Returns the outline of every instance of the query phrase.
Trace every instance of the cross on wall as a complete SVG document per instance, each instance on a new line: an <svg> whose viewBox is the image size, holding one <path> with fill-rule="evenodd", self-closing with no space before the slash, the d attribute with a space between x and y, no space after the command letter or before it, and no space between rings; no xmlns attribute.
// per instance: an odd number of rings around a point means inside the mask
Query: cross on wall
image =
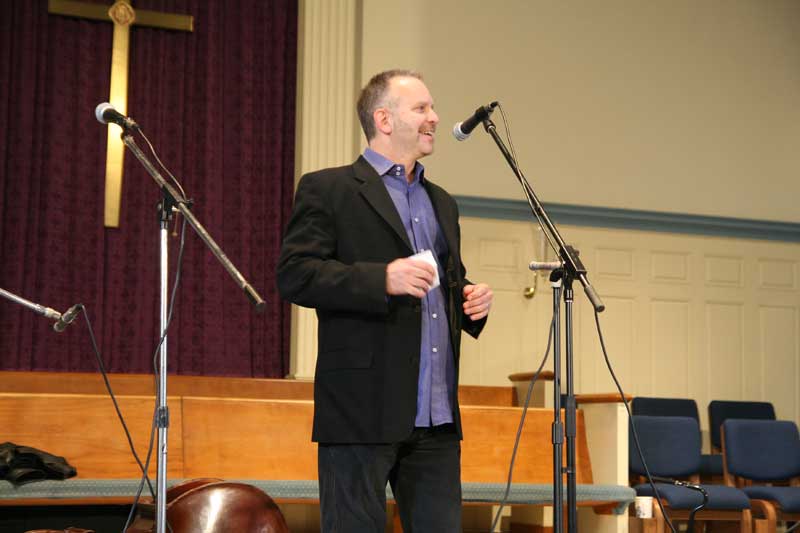
<svg viewBox="0 0 800 533"><path fill-rule="evenodd" d="M130 40L130 29L133 25L192 32L194 28L193 16L145 10L135 10L129 0L119 0L110 6L74 0L49 0L48 13L95 20L109 21L114 24L109 102L122 114L127 114L127 95ZM121 201L122 178L124 157L124 146L120 137L121 129L116 124L109 124L108 131L106 166L104 219L105 227L118 227Z"/></svg>

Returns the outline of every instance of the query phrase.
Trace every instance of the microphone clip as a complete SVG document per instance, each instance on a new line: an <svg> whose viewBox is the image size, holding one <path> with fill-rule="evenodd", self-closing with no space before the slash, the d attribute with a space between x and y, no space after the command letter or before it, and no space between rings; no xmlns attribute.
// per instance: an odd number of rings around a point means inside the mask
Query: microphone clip
<svg viewBox="0 0 800 533"><path fill-rule="evenodd" d="M64 331L67 327L70 324L74 321L79 312L83 308L83 304L76 304L68 309L66 312L59 316L58 320L53 324L53 328L55 332L60 333Z"/></svg>

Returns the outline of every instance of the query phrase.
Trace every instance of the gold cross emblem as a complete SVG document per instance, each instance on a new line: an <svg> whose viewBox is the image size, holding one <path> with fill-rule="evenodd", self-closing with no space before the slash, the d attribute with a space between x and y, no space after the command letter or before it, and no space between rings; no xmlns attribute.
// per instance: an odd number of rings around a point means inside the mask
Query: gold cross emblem
<svg viewBox="0 0 800 533"><path fill-rule="evenodd" d="M193 31L193 16L142 10L134 10L129 0L119 0L109 7L99 4L68 0L49 0L48 9L49 13L96 20L110 21L114 24L109 102L122 114L127 114L127 94L130 26L135 25L186 31ZM121 128L111 123L108 127L108 136L106 166L104 221L106 227L119 227L119 222L124 154L124 145L120 138Z"/></svg>

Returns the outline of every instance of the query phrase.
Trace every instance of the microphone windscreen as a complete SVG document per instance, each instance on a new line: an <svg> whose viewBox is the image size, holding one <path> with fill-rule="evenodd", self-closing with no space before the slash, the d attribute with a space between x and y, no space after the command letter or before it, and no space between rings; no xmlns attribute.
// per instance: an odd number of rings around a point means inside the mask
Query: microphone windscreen
<svg viewBox="0 0 800 533"><path fill-rule="evenodd" d="M114 108L111 104L107 102L103 102L98 105L95 110L95 115L97 120L102 124L107 124L110 122L105 119L104 115L107 110L114 110Z"/></svg>
<svg viewBox="0 0 800 533"><path fill-rule="evenodd" d="M452 132L455 139L459 141L463 141L467 139L470 134L464 133L461 129L463 122L459 122L454 125Z"/></svg>

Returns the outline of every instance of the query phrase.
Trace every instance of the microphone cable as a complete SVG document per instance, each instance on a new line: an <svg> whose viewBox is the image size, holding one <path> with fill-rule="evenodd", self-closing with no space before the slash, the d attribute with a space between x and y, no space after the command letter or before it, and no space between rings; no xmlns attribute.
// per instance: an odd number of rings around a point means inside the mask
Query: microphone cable
<svg viewBox="0 0 800 533"><path fill-rule="evenodd" d="M665 510L662 499L647 465L639 440L628 401L613 369L607 351L599 319L599 314L595 308L594 313L596 326L604 358L606 365L619 393L628 415L629 424L638 456L641 461L645 471L648 482L654 493L663 517L672 533L676 533L676 530Z"/></svg>
<svg viewBox="0 0 800 533"><path fill-rule="evenodd" d="M171 180L180 192L183 197L186 198L186 194L183 188L180 183L177 179L172 173L163 163L154 148L149 139L143 131L140 128L136 130L145 141L151 153L159 165L165 172L169 176Z"/></svg>
<svg viewBox="0 0 800 533"><path fill-rule="evenodd" d="M127 439L129 447L135 460L143 474L143 480L146 480L151 494L155 498L155 492L147 474L146 464L143 464L136 451L133 440L117 401L116 397L110 384L105 366L99 349L96 340L91 322L86 307L82 304L77 304L84 315L94 353L103 381L111 399L118 418L121 424ZM147 460L149 462L149 453Z"/></svg>
<svg viewBox="0 0 800 533"><path fill-rule="evenodd" d="M518 161L510 129L510 123L504 111L502 104L498 101L498 107L500 111L507 141L510 149L510 153L516 168L519 172L523 179L519 181L526 193L526 197L533 213L550 247L554 252L557 258L559 257L559 250L551 235L547 230L539 214L534 207L530 197L531 193L527 179L524 175Z"/></svg>
<svg viewBox="0 0 800 533"><path fill-rule="evenodd" d="M519 422L508 471L507 481L504 494L501 500L497 511L491 525L490 532L496 531L496 527L507 501L510 491L514 466L523 427L531 397L533 388L547 360L548 360L555 327L555 312L550 324L547 346L542 360L538 368L534 374L529 384L524 402L522 414Z"/></svg>
<svg viewBox="0 0 800 533"><path fill-rule="evenodd" d="M551 346L555 328L556 311L554 306L549 329L547 346L542 360L529 384L512 452L505 491L491 525L490 532L494 531L501 517L502 511L507 502L512 482L513 470L523 427L530 401L533 388L549 356ZM512 159L516 168L523 177L521 183L527 194L528 188L527 181L519 165L510 130L510 125L502 105L498 100L497 106L500 110L505 132L506 139L509 145ZM529 204L538 223L550 246L558 257L558 250L543 222L539 214L534 208L529 197ZM538 276L534 279L538 282Z"/></svg>
<svg viewBox="0 0 800 533"><path fill-rule="evenodd" d="M665 510L661 496L653 480L643 454L629 405L622 388L614 372L608 356L600 324L597 310L593 308L596 325L605 362L625 406L637 453L644 467L648 482L652 488L663 516L671 532L677 533L675 528ZM528 202L550 246L558 257L558 249L549 233L546 229L538 212L534 208L530 197L531 191L518 162L511 135L509 123L501 103L497 102L502 116L507 139L514 164L522 178L520 182L525 190ZM529 387L528 396L518 432L513 454L506 493L492 525L493 532L509 491L511 480L511 473L523 422L527 408L527 404L533 385L533 380ZM548 350L545 355L545 361L548 355L554 324L551 320L551 331L548 343ZM534 378L537 378L542 368L541 364Z"/></svg>
<svg viewBox="0 0 800 533"><path fill-rule="evenodd" d="M176 265L176 272L170 297L168 314L166 325L155 348L152 360L154 371L154 386L156 398L158 394L158 379L159 375L158 354L161 346L166 338L168 330L172 320L177 291L180 283L183 258L185 247L186 221L184 216L181 228L179 250ZM145 480L149 486L150 482L145 469L145 473L140 481L138 488L122 533L126 532L131 523L142 492ZM154 408L146 463L145 466L149 468L149 463L151 459L155 441L156 432L156 421L158 405L158 397ZM172 526L165 520L166 525L170 532L172 532ZM155 503L156 497L151 487L151 494Z"/></svg>
<svg viewBox="0 0 800 533"><path fill-rule="evenodd" d="M154 371L154 383L156 402L153 413L147 456L143 465L135 450L129 432L120 412L109 383L107 379L105 369L99 354L93 334L89 325L92 340L104 380L114 403L115 408L122 423L132 451L136 460L142 471L142 476L122 533L126 532L132 520L146 482L155 504L156 496L148 472L154 446L156 432L158 412L159 376L158 353L166 338L168 330L172 320L177 291L180 282L183 256L185 248L186 218L185 216L181 228L181 235L174 282L170 297L167 320L156 346L152 360ZM130 129L139 134L145 141L151 153L159 165L167 174L182 196L188 209L191 205L191 201L186 198L186 194L180 183L161 160L149 139L139 126L131 120L135 127ZM172 528L169 523L165 521L168 529L172 533ZM108 122L98 117L99 122L106 124ZM86 311L81 304L85 315ZM113 111L113 106L108 105ZM173 212L177 211L173 207Z"/></svg>
<svg viewBox="0 0 800 533"><path fill-rule="evenodd" d="M664 483L687 488L695 491L701 493L703 500L700 504L690 510L687 527L687 533L694 533L694 522L696 513L705 508L708 503L709 497L707 492L701 485L669 478L658 476L653 476L653 480L657 482Z"/></svg>

